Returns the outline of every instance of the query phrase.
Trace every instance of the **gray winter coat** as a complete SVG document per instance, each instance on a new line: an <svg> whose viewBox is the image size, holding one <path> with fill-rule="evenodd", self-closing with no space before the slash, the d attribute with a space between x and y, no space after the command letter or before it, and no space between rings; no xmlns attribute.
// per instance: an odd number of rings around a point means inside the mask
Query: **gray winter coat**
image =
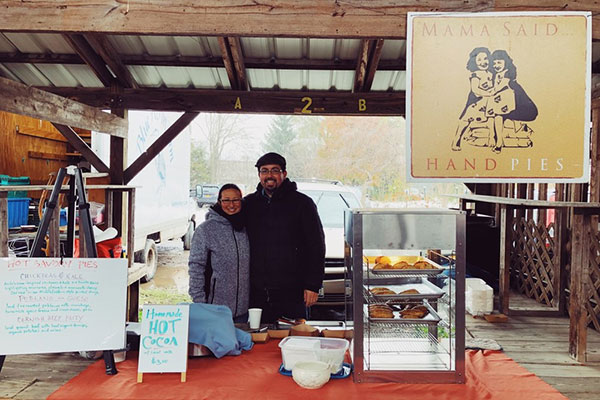
<svg viewBox="0 0 600 400"><path fill-rule="evenodd" d="M198 226L194 234L189 259L189 293L195 303L206 303L224 305L230 308L234 317L247 313L249 300L249 242L245 228L240 231L235 231L229 221L210 208L207 215L207 220Z"/></svg>

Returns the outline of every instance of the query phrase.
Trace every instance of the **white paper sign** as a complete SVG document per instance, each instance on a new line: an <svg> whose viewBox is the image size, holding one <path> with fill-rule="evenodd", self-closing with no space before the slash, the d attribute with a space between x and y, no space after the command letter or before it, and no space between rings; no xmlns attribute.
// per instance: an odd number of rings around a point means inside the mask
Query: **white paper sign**
<svg viewBox="0 0 600 400"><path fill-rule="evenodd" d="M125 347L126 334L125 325L127 282L127 259L116 259L54 258L0 258L0 354L29 354L76 351L87 351L121 349Z"/></svg>
<svg viewBox="0 0 600 400"><path fill-rule="evenodd" d="M142 316L142 329L139 352L138 373L153 372L186 372L187 368L189 318L189 304L181 305L144 305Z"/></svg>

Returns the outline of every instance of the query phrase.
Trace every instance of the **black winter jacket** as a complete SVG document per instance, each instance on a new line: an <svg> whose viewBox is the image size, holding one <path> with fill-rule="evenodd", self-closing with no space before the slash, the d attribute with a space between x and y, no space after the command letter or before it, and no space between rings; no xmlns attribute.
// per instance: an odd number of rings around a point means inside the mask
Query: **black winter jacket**
<svg viewBox="0 0 600 400"><path fill-rule="evenodd" d="M295 183L286 178L270 199L262 194L263 186L259 183L257 191L248 195L244 199L243 207L247 218L247 230L250 242L251 290L273 289L279 291L293 293L303 292L306 288L317 293L322 285L324 273L325 249L324 231L315 204L311 198L298 191Z"/></svg>

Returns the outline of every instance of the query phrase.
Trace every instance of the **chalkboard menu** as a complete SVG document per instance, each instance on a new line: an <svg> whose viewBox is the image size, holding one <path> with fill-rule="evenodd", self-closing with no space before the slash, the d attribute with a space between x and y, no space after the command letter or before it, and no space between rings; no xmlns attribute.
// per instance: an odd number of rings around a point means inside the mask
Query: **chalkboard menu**
<svg viewBox="0 0 600 400"><path fill-rule="evenodd" d="M75 351L87 351L121 349L125 347L125 331L127 280L127 259L45 258L0 258L0 354L30 354Z"/></svg>
<svg viewBox="0 0 600 400"><path fill-rule="evenodd" d="M186 372L187 368L188 334L189 324L189 305L185 304L177 305L154 305L144 304L142 315L142 328L139 353L138 373L155 372Z"/></svg>

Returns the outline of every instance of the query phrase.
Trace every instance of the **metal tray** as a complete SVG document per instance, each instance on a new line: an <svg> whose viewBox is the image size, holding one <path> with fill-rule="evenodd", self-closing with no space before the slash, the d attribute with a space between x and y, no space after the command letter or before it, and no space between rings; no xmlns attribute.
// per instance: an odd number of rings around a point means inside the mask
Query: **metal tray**
<svg viewBox="0 0 600 400"><path fill-rule="evenodd" d="M400 276L409 276L422 275L431 276L439 274L445 270L442 267L436 263L428 259L423 259L419 261L425 261L433 267L429 269L374 269L368 266L368 273L375 275Z"/></svg>
<svg viewBox="0 0 600 400"><path fill-rule="evenodd" d="M405 278L398 282L398 284L390 285L369 285L370 287L366 288L369 296L379 301L391 300L394 299L405 300L410 299L414 300L427 299L438 299L444 295L444 291L432 283L422 277L418 277L416 278ZM398 294L390 295L376 295L367 290L375 286L386 287L396 292ZM419 291L419 294L400 294L398 293L409 289L415 289Z"/></svg>
<svg viewBox="0 0 600 400"><path fill-rule="evenodd" d="M371 318L368 314L368 306L364 308L370 322L381 323L406 324L436 325L442 320L435 310L431 307L427 301L423 301L423 305L427 307L429 314L423 318L400 318L400 311L394 311L394 318Z"/></svg>

